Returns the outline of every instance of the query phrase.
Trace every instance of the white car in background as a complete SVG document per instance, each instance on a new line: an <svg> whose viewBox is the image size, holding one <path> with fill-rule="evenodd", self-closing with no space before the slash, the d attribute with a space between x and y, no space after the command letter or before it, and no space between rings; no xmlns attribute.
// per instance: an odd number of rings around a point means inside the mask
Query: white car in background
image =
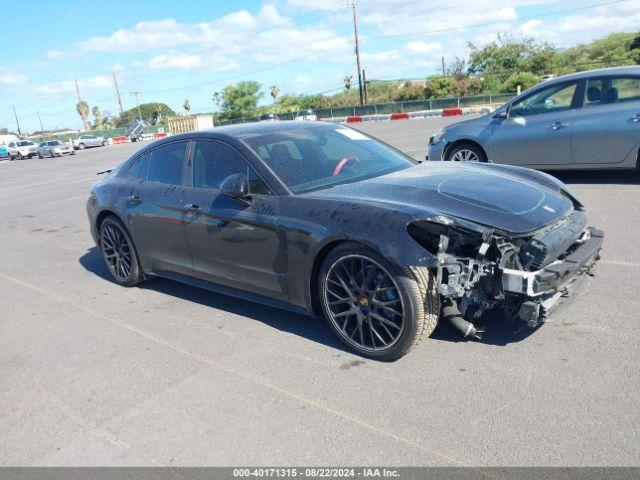
<svg viewBox="0 0 640 480"><path fill-rule="evenodd" d="M69 144L61 142L57 140L51 141L46 141L39 144L37 148L37 154L40 159L46 156L50 157L54 157L66 155L75 155L75 151Z"/></svg>
<svg viewBox="0 0 640 480"><path fill-rule="evenodd" d="M37 147L35 143L27 140L21 140L9 142L7 146L7 150L8 156L10 160L19 159L19 160L27 158L35 157L37 154Z"/></svg>
<svg viewBox="0 0 640 480"><path fill-rule="evenodd" d="M93 147L104 146L108 145L108 140L102 136L98 136L90 134L84 134L79 137L73 140L72 139L73 147L76 149L82 150L88 147Z"/></svg>
<svg viewBox="0 0 640 480"><path fill-rule="evenodd" d="M317 116L315 112L311 109L306 109L297 113L294 119L294 120L299 121L315 121L317 120Z"/></svg>

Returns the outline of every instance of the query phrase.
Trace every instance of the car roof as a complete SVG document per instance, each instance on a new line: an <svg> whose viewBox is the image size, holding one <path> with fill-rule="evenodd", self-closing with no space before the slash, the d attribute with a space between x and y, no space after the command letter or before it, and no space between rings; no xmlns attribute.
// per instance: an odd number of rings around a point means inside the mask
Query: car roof
<svg viewBox="0 0 640 480"><path fill-rule="evenodd" d="M566 81L597 77L616 76L636 75L640 77L640 66L628 66L624 67L614 67L591 70L578 72L565 75L544 81L535 86L544 85L551 85L557 83L561 83Z"/></svg>

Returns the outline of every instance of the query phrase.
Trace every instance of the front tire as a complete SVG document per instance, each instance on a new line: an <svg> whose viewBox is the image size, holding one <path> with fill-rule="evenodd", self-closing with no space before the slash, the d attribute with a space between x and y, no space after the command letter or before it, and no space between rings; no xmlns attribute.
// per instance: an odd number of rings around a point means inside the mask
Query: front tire
<svg viewBox="0 0 640 480"><path fill-rule="evenodd" d="M19 152L18 151L17 160L22 160L24 159L23 155Z"/></svg>
<svg viewBox="0 0 640 480"><path fill-rule="evenodd" d="M80 143L78 146L79 151L80 150L84 150L86 147L84 143Z"/></svg>
<svg viewBox="0 0 640 480"><path fill-rule="evenodd" d="M100 229L99 244L102 256L109 271L117 283L123 286L133 286L143 281L144 277L139 262L136 249L132 240L125 226L115 216L109 216L101 222Z"/></svg>
<svg viewBox="0 0 640 480"><path fill-rule="evenodd" d="M101 145L103 146L107 146L108 145L108 141L107 140L103 140Z"/></svg>
<svg viewBox="0 0 640 480"><path fill-rule="evenodd" d="M405 269L391 263L372 250L360 244L350 242L341 245L331 251L324 261L319 274L317 288L320 304L326 320L343 343L359 354L376 360L391 361L401 358L435 329L440 311L439 300L432 277L427 269Z"/></svg>
<svg viewBox="0 0 640 480"><path fill-rule="evenodd" d="M487 158L483 150L477 145L470 143L463 143L451 149L447 154L445 160L449 161L472 162L487 162Z"/></svg>

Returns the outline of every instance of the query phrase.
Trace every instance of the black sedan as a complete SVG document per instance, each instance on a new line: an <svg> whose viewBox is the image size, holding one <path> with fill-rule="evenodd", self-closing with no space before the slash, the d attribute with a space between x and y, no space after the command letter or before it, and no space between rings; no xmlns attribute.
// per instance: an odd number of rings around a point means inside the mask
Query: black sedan
<svg viewBox="0 0 640 480"><path fill-rule="evenodd" d="M510 317L534 327L540 324L561 295L565 296L578 278L592 269L599 256L604 234L588 226L584 208L566 186L547 174L517 167L487 164L439 163L420 164L393 148L346 126L320 122L282 122L239 125L169 137L144 147L94 185L88 203L91 232L113 277L120 285L131 286L158 275L218 292L325 317L340 339L361 355L383 360L398 359L434 330L439 319L449 321L466 336L481 338L482 330L473 323L487 309L503 308Z"/></svg>

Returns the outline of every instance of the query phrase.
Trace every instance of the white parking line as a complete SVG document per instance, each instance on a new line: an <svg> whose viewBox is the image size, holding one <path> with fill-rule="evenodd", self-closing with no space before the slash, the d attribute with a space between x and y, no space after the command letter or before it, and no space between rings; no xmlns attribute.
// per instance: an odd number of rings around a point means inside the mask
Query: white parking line
<svg viewBox="0 0 640 480"><path fill-rule="evenodd" d="M640 268L640 263L636 262L631 262L615 260L600 260L601 263L616 265L622 266L626 266L634 268Z"/></svg>

